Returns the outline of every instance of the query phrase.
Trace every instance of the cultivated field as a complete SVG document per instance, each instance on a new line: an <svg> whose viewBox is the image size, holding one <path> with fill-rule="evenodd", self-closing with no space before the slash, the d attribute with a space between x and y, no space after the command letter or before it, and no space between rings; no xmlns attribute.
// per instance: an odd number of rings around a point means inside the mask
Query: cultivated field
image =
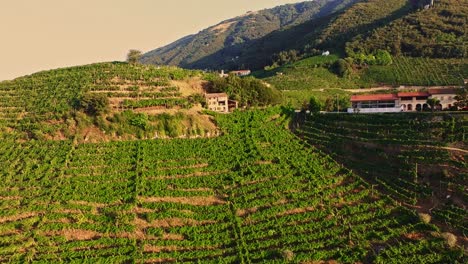
<svg viewBox="0 0 468 264"><path fill-rule="evenodd" d="M215 118L224 135L213 139L191 139L135 141L88 144L78 144L73 141L31 141L20 143L6 139L0 146L0 233L0 262L24 263L31 262L122 263L264 263L309 263L316 261L395 263L421 262L428 263L448 263L463 262L463 250L449 247L444 239L437 237L437 227L421 222L415 213L394 203L391 199L373 189L355 174L334 162L330 157L303 143L285 128L288 119L277 109L261 111L249 111Z"/></svg>

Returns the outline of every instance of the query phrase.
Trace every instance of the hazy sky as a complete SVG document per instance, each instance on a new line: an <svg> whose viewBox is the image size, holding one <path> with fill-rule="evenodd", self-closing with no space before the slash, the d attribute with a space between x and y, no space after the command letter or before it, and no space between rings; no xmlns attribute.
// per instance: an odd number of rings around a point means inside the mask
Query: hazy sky
<svg viewBox="0 0 468 264"><path fill-rule="evenodd" d="M138 49L145 52L160 47L188 34L192 34L226 19L252 11L287 3L302 2L297 0L237 0L233 1L223 0L0 0L0 80L5 80L47 69L105 61L124 60L129 49Z"/></svg>

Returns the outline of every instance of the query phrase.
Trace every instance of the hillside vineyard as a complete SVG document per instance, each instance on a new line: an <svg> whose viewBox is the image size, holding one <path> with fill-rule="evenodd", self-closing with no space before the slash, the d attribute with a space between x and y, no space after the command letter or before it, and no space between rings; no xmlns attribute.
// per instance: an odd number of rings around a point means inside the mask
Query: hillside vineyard
<svg viewBox="0 0 468 264"><path fill-rule="evenodd" d="M437 228L419 220L415 213L395 204L392 200L372 189L354 173L337 164L330 157L314 148L306 145L285 128L288 119L277 109L237 112L231 115L220 115L216 119L224 135L213 139L181 139L81 144L71 141L30 141L19 144L7 139L0 146L0 220L0 262L22 263L30 262L139 263L283 263L290 260L299 263L316 260L334 260L345 263L363 262L386 263L454 263L463 261L463 251L447 247L444 240L430 235Z"/></svg>

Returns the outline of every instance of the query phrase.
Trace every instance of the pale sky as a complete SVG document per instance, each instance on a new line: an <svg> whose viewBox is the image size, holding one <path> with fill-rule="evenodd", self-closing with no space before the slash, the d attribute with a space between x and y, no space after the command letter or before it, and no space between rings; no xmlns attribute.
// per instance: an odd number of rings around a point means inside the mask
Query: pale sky
<svg viewBox="0 0 468 264"><path fill-rule="evenodd" d="M301 2L301 0L237 0L233 1L223 0L0 0L0 80L7 80L42 70L107 61L124 60L129 49L138 49L144 52L166 45L186 35L196 33L223 20L243 14L248 11L252 11L289 3Z"/></svg>

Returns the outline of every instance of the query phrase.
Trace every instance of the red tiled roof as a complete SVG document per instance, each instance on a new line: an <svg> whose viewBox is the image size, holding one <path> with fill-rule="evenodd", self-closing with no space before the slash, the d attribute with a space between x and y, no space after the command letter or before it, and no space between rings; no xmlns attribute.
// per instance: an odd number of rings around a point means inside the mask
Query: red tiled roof
<svg viewBox="0 0 468 264"><path fill-rule="evenodd" d="M351 102L366 101L385 101L398 100L398 98L396 95L392 94L375 94L371 95L355 95L351 96Z"/></svg>
<svg viewBox="0 0 468 264"><path fill-rule="evenodd" d="M397 94L398 97L417 97L430 96L430 94L426 92L402 92Z"/></svg>
<svg viewBox="0 0 468 264"><path fill-rule="evenodd" d="M457 90L455 89L429 89L429 94L433 95L444 94L456 94L457 92Z"/></svg>

